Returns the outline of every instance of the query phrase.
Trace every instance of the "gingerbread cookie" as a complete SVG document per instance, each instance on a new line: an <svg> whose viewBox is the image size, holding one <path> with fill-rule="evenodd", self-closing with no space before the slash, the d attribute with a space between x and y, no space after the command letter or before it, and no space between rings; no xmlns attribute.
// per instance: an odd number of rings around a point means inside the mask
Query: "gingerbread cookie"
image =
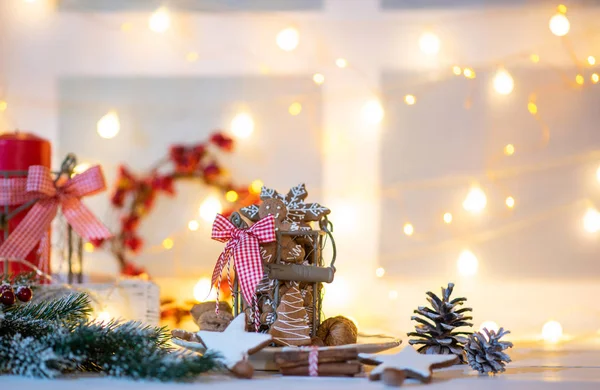
<svg viewBox="0 0 600 390"><path fill-rule="evenodd" d="M311 341L310 333L310 329L308 325L308 316L306 311L303 306L303 299L297 287L293 286L282 296L281 301L277 309L277 318L271 327L269 332L273 337L275 344L281 346L297 346L310 345Z"/></svg>
<svg viewBox="0 0 600 390"><path fill-rule="evenodd" d="M226 328L233 319L232 308L227 302L219 302L219 315L215 314L216 302L212 301L213 302L206 302L194 305L191 310L191 315L194 321L199 327L201 330L216 331L221 332Z"/></svg>

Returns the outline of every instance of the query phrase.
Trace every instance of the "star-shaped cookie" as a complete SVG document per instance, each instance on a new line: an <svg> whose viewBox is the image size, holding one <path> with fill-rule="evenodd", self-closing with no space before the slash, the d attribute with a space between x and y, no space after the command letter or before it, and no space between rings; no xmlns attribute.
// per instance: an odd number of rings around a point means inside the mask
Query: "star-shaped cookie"
<svg viewBox="0 0 600 390"><path fill-rule="evenodd" d="M359 354L359 358L363 363L370 364L380 364L373 369L369 375L369 380L378 380L383 379L386 384L398 386L401 385L404 378L415 378L423 382L427 382L431 381L432 373L432 369L446 367L450 366L458 362L459 358L455 355L421 354L416 351L412 346L407 346L398 353L389 355L381 354L375 355L363 354Z"/></svg>
<svg viewBox="0 0 600 390"><path fill-rule="evenodd" d="M200 331L196 333L208 351L213 351L219 354L221 362L236 375L240 377L247 378L251 377L253 373L253 369L247 361L247 356L256 352L270 344L272 340L272 336L268 334L249 332L245 331L246 320L244 312L236 317L234 319L223 332Z"/></svg>

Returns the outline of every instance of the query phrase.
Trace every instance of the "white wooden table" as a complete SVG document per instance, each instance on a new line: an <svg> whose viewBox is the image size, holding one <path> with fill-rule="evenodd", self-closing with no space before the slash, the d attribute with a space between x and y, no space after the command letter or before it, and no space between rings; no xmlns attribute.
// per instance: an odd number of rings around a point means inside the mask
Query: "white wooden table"
<svg viewBox="0 0 600 390"><path fill-rule="evenodd" d="M468 367L461 366L435 371L433 384L424 385L408 380L403 387L408 388L419 388L436 390L481 389L499 390L504 389L530 390L543 389L574 389L578 390L593 389L600 389L600 351L546 351L518 349L511 352L513 360L506 373L493 377L480 377ZM0 390L62 390L141 389L145 390L158 389L201 388L210 386L210 389L242 389L273 390L277 389L294 390L321 389L335 390L362 389L381 389L385 387L381 382L370 382L365 378L325 378L285 377L260 372L251 381L238 380L225 375L203 376L192 384L153 383L94 377L82 377L51 380L39 380L10 376L0 376Z"/></svg>

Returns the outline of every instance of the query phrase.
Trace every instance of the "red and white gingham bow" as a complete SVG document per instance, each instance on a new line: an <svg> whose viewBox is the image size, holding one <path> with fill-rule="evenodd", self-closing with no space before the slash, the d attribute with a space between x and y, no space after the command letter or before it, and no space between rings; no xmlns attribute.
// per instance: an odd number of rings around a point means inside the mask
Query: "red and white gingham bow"
<svg viewBox="0 0 600 390"><path fill-rule="evenodd" d="M62 186L56 186L52 178L50 170L43 166L29 166L25 190L38 200L25 217L4 243L0 247L0 257L24 259L48 230L52 221L55 217L60 206L67 221L80 236L88 240L95 239L106 239L112 236L110 232L83 204L79 198L105 190L105 182L100 166L95 166L67 181Z"/></svg>
<svg viewBox="0 0 600 390"><path fill-rule="evenodd" d="M273 215L269 215L255 223L254 225L247 229L240 229L235 226L226 218L218 214L213 225L212 235L212 239L222 242L227 242L226 247L219 257L212 276L212 285L216 283L223 269L233 255L238 280L240 284L243 296L248 304L252 304L257 285L263 276L263 270L259 244L272 242L276 240L275 225L275 221Z"/></svg>

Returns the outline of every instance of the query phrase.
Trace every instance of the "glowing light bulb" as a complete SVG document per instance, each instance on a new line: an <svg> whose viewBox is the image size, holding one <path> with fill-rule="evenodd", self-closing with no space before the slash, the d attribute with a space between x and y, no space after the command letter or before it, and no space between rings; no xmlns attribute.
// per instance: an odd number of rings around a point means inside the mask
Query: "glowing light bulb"
<svg viewBox="0 0 600 390"><path fill-rule="evenodd" d="M475 71L471 68L464 68L463 71L463 75L467 78L472 79L476 78L476 76Z"/></svg>
<svg viewBox="0 0 600 390"><path fill-rule="evenodd" d="M546 342L551 343L557 343L561 338L563 334L563 330L561 324L556 321L548 321L543 325L542 332L542 337Z"/></svg>
<svg viewBox="0 0 600 390"><path fill-rule="evenodd" d="M298 30L292 27L289 27L282 30L277 34L276 38L276 42L279 47L280 48L285 51L293 51L298 46L299 42L299 34Z"/></svg>
<svg viewBox="0 0 600 390"><path fill-rule="evenodd" d="M320 73L317 73L313 75L313 80L317 85L321 85L324 83L325 79L324 75Z"/></svg>
<svg viewBox="0 0 600 390"><path fill-rule="evenodd" d="M419 40L419 46L422 52L428 55L433 55L438 53L440 49L441 43L439 37L431 32L426 33L422 34Z"/></svg>
<svg viewBox="0 0 600 390"><path fill-rule="evenodd" d="M515 148L513 144L508 144L504 147L504 151L505 155L510 156L514 154L515 150Z"/></svg>
<svg viewBox="0 0 600 390"><path fill-rule="evenodd" d="M584 83L584 79L583 75L580 74L576 75L576 76L575 80L578 85L583 85Z"/></svg>
<svg viewBox="0 0 600 390"><path fill-rule="evenodd" d="M213 222L215 219L217 214L220 214L222 211L222 207L221 203L218 198L212 196L208 196L202 203L199 209L199 214L202 219L207 222Z"/></svg>
<svg viewBox="0 0 600 390"><path fill-rule="evenodd" d="M80 174L84 172L90 168L91 166L90 164L86 162L83 162L76 165L73 170L73 174Z"/></svg>
<svg viewBox="0 0 600 390"><path fill-rule="evenodd" d="M530 102L528 104L528 111L533 115L537 114L538 110L536 103Z"/></svg>
<svg viewBox="0 0 600 390"><path fill-rule="evenodd" d="M188 229L191 231L196 231L198 230L200 226L199 222L195 220L192 220L188 222Z"/></svg>
<svg viewBox="0 0 600 390"><path fill-rule="evenodd" d="M6 110L8 106L7 102L3 100L0 100L0 112L2 112L6 111Z"/></svg>
<svg viewBox="0 0 600 390"><path fill-rule="evenodd" d="M170 27L171 23L170 13L166 7L159 7L150 17L148 23L150 30L157 33L163 33L167 31Z"/></svg>
<svg viewBox="0 0 600 390"><path fill-rule="evenodd" d="M458 76L462 74L462 70L461 67L455 65L455 66L452 67L452 70L454 74Z"/></svg>
<svg viewBox="0 0 600 390"><path fill-rule="evenodd" d="M174 246L174 242L171 238L167 238L163 240L162 244L163 248L169 250L173 248Z"/></svg>
<svg viewBox="0 0 600 390"><path fill-rule="evenodd" d="M404 96L404 102L408 105L414 105L416 102L416 97L413 95L409 94Z"/></svg>
<svg viewBox="0 0 600 390"><path fill-rule="evenodd" d="M567 12L567 7L563 4L559 4L557 7L557 12L564 14Z"/></svg>
<svg viewBox="0 0 600 390"><path fill-rule="evenodd" d="M406 223L403 228L404 234L407 234L405 235L410 236L414 234L414 228L412 224L408 223Z"/></svg>
<svg viewBox="0 0 600 390"><path fill-rule="evenodd" d="M111 111L106 114L98 121L97 126L97 132L100 137L107 139L111 139L115 137L119 133L120 129L120 121L118 115L116 111Z"/></svg>
<svg viewBox="0 0 600 390"><path fill-rule="evenodd" d="M101 311L97 313L95 320L95 322L100 323L108 323L110 322L112 318L111 314L107 311Z"/></svg>
<svg viewBox="0 0 600 390"><path fill-rule="evenodd" d="M481 212L486 206L487 202L487 198L484 192L479 188L474 187L470 190L467 196L463 202L463 208L468 211L473 212Z"/></svg>
<svg viewBox="0 0 600 390"><path fill-rule="evenodd" d="M263 181L262 181L258 179L252 182L249 189L251 193L256 194L260 194L264 185Z"/></svg>
<svg viewBox="0 0 600 390"><path fill-rule="evenodd" d="M363 120L367 123L373 125L378 124L382 121L384 116L384 112L383 108L380 103L376 100L372 100L365 103L362 108L361 112Z"/></svg>
<svg viewBox="0 0 600 390"><path fill-rule="evenodd" d="M390 300L396 300L398 297L398 292L394 290L390 290L392 291L389 291L388 296Z"/></svg>
<svg viewBox="0 0 600 390"><path fill-rule="evenodd" d="M381 267L380 267L376 269L375 273L378 278L380 278L384 276L385 274L385 269Z"/></svg>
<svg viewBox="0 0 600 390"><path fill-rule="evenodd" d="M199 55L197 52L191 51L186 54L186 60L189 62L195 62L199 59Z"/></svg>
<svg viewBox="0 0 600 390"><path fill-rule="evenodd" d="M591 81L595 84L599 82L600 81L600 77L597 73L593 73L591 76Z"/></svg>
<svg viewBox="0 0 600 390"><path fill-rule="evenodd" d="M534 63L538 63L540 60L540 58L538 54L531 54L530 56L530 60Z"/></svg>
<svg viewBox="0 0 600 390"><path fill-rule="evenodd" d="M461 275L466 276L472 276L477 273L478 265L478 260L472 252L468 250L464 250L460 255L458 259L457 264L458 271Z"/></svg>
<svg viewBox="0 0 600 390"><path fill-rule="evenodd" d="M84 245L84 250L89 253L90 253L94 252L95 248L93 244L89 242L86 242Z"/></svg>
<svg viewBox="0 0 600 390"><path fill-rule="evenodd" d="M248 138L253 133L255 125L252 117L247 113L239 113L232 119L231 124L231 130L234 135L239 138L244 139Z"/></svg>
<svg viewBox="0 0 600 390"><path fill-rule="evenodd" d="M562 13L558 13L551 17L549 23L549 27L552 33L557 36L561 37L567 35L570 29L570 23L567 17Z"/></svg>
<svg viewBox="0 0 600 390"><path fill-rule="evenodd" d="M499 94L504 95L508 95L513 91L514 87L514 81L511 75L505 70L499 70L496 74L493 82L494 88Z"/></svg>
<svg viewBox="0 0 600 390"><path fill-rule="evenodd" d="M208 278L204 277L199 279L197 283L194 285L193 292L194 299L199 302L202 302L212 300L216 298L216 290L213 290L211 280Z"/></svg>
<svg viewBox="0 0 600 390"><path fill-rule="evenodd" d="M479 328L479 331L485 334L482 330L487 329L489 331L491 331L498 332L499 328L498 324L493 321L486 321L482 323Z"/></svg>
<svg viewBox="0 0 600 390"><path fill-rule="evenodd" d="M231 190L226 193L225 197L227 201L232 203L237 201L239 197L238 193L235 191Z"/></svg>
<svg viewBox="0 0 600 390"><path fill-rule="evenodd" d="M300 114L302 110L302 105L298 102L294 102L289 106L288 111L292 116L296 116Z"/></svg>
<svg viewBox="0 0 600 390"><path fill-rule="evenodd" d="M448 212L443 215L443 219L446 224L450 224L452 222L453 218L452 214Z"/></svg>
<svg viewBox="0 0 600 390"><path fill-rule="evenodd" d="M338 58L337 60L336 58L336 66L338 66L340 68L346 68L348 64L346 59L342 58Z"/></svg>
<svg viewBox="0 0 600 390"><path fill-rule="evenodd" d="M583 225L585 230L590 233L595 233L600 231L600 213L595 209L591 208L587 210L587 211L583 218Z"/></svg>
<svg viewBox="0 0 600 390"><path fill-rule="evenodd" d="M505 199L505 203L508 208L514 208L515 204L515 199L512 197L510 196Z"/></svg>
<svg viewBox="0 0 600 390"><path fill-rule="evenodd" d="M596 63L596 58L593 56L588 56L587 60L589 65L595 65Z"/></svg>

